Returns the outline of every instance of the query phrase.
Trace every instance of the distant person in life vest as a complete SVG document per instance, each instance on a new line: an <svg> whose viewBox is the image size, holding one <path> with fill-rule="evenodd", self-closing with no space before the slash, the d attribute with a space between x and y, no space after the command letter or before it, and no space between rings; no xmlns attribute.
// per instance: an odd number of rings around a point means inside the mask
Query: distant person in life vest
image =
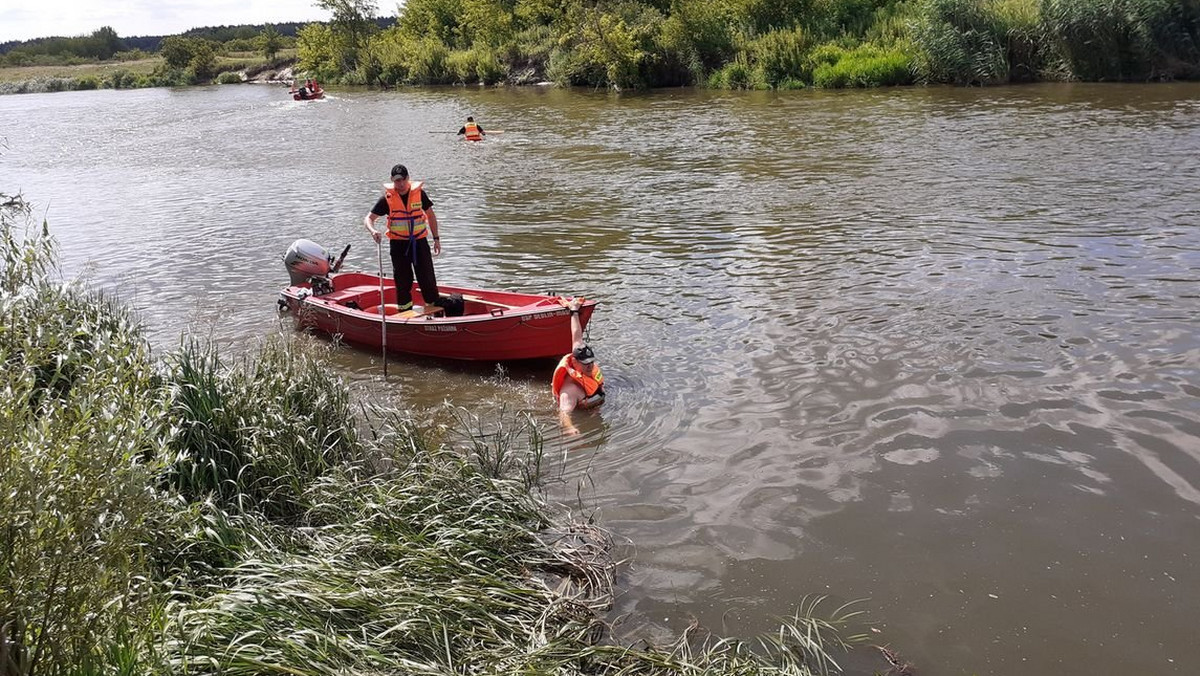
<svg viewBox="0 0 1200 676"><path fill-rule="evenodd" d="M439 297L432 257L441 254L438 220L433 210L433 204L420 182L410 182L408 169L401 163L391 169L391 182L385 185L385 193L364 218L364 226L378 244L387 235L397 294L397 303L401 312L412 309L413 303L411 290L414 271L426 306L436 306ZM377 230L374 226L375 221L384 215L387 219L387 230ZM432 238L432 255L429 242Z"/></svg>
<svg viewBox="0 0 1200 676"><path fill-rule="evenodd" d="M568 434L577 434L578 430L571 421L570 413L577 408L587 409L599 406L604 402L603 375L596 361L594 352L584 341L580 317L581 300L572 298L567 304L569 310L572 336L572 352L563 357L556 368L552 378L552 393L555 398L562 423Z"/></svg>
<svg viewBox="0 0 1200 676"><path fill-rule="evenodd" d="M469 141L479 141L483 140L485 133L483 129L475 122L472 116L468 116L466 123L457 133L457 135L465 135L465 139Z"/></svg>

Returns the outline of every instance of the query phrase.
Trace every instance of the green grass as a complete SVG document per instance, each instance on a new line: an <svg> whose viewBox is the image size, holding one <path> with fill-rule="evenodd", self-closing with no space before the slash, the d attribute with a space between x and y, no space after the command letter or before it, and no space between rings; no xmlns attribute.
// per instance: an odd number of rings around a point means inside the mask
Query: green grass
<svg viewBox="0 0 1200 676"><path fill-rule="evenodd" d="M89 77L100 80L122 71L140 75L149 75L165 62L159 57L131 61L113 62L102 62L72 65L48 66L15 66L0 67L0 82L22 82L50 78L68 78L79 79Z"/></svg>

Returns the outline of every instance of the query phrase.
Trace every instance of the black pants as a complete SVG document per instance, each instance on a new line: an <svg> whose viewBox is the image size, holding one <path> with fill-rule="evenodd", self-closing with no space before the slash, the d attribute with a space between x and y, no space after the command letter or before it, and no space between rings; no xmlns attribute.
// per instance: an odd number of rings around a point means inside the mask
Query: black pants
<svg viewBox="0 0 1200 676"><path fill-rule="evenodd" d="M397 293L397 304L404 308L412 303L411 291L414 270L425 305L434 305L438 302L439 295L430 247L427 239L416 239L410 252L410 241L406 239L390 239L389 249Z"/></svg>

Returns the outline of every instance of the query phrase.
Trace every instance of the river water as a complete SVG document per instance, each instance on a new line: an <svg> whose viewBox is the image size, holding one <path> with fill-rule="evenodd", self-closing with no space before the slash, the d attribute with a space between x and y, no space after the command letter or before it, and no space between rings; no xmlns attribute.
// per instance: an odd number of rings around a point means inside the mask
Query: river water
<svg viewBox="0 0 1200 676"><path fill-rule="evenodd" d="M303 236L336 251L352 243L347 268L376 270L376 250L360 226L394 163L405 162L436 203L445 251L436 264L443 283L588 296L602 303L588 332L609 382L610 399L601 410L576 416L582 435L561 437L547 390L552 364L471 365L399 359L384 383L376 356L344 347L329 354L329 366L366 393L425 409L444 402L479 413L527 412L545 427L550 455L566 459L557 490L622 539L623 591L611 616L625 631L661 638L682 631L693 619L721 634L749 637L770 629L810 594L828 595L824 608L859 598L884 642L926 674L1192 674L1200 658L1200 84L1156 84L765 93L670 90L633 94L543 89L443 89L338 93L323 102L292 102L279 87L240 86L0 97L0 192L22 191L60 239L62 267L136 307L158 350L174 350L183 334L205 334L239 349L289 325L274 312L287 245ZM469 114L500 135L467 145L451 134ZM862 657L861 672L888 666Z"/></svg>

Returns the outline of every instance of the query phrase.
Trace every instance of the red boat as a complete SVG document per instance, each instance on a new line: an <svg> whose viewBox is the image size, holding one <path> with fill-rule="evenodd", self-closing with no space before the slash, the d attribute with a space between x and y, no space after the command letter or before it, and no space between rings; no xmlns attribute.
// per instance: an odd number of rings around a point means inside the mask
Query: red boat
<svg viewBox="0 0 1200 676"><path fill-rule="evenodd" d="M324 98L324 92L322 87L315 80L309 80L302 86L298 88L293 88L288 91L293 95L293 100L312 100Z"/></svg>
<svg viewBox="0 0 1200 676"><path fill-rule="evenodd" d="M393 278L383 278L384 318L380 313L380 277L374 274L348 272L332 274L317 281L290 285L282 290L280 304L293 312L299 327L312 328L358 346L380 350L382 342L381 321L386 323L388 352L401 353L452 359L499 361L561 357L571 351L570 313L557 296L439 286L439 293L456 301L455 294L461 294L462 316L449 316L445 309L418 306L413 310L398 312ZM596 306L596 301L585 301L581 308L580 322L585 328ZM413 284L413 299L421 300L419 287Z"/></svg>

